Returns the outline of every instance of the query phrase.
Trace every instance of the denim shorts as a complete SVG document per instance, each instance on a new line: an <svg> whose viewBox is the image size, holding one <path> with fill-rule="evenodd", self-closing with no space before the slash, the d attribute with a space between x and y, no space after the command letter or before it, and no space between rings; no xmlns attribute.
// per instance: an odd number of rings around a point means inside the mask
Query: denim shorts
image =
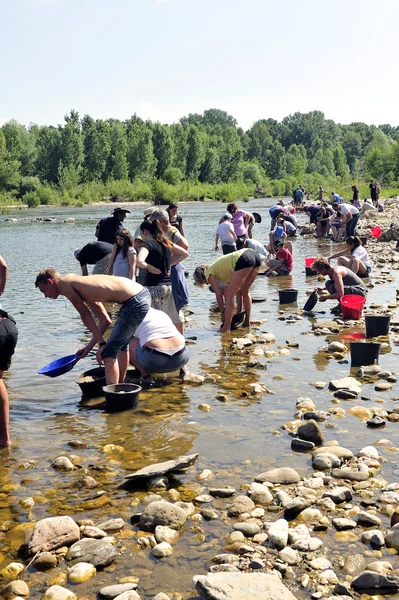
<svg viewBox="0 0 399 600"><path fill-rule="evenodd" d="M129 343L134 336L136 330L146 316L151 304L151 300L150 295L147 289L143 289L142 291L129 299L122 304L119 315L114 325L112 332L102 353L102 358L116 358L120 350L127 351Z"/></svg>
<svg viewBox="0 0 399 600"><path fill-rule="evenodd" d="M189 361L189 353L186 346L179 352L171 356L169 355L145 346L143 348L139 345L136 349L136 359L141 366L149 372L160 373L167 373L172 372L181 368Z"/></svg>

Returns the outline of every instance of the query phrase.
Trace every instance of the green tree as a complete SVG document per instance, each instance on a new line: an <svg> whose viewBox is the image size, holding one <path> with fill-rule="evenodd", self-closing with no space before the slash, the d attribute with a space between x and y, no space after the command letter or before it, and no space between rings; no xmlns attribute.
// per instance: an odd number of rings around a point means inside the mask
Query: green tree
<svg viewBox="0 0 399 600"><path fill-rule="evenodd" d="M292 144L289 148L286 154L286 166L288 175L293 175L297 178L300 178L306 171L308 162L307 159L307 155L305 147L301 143L300 145Z"/></svg>
<svg viewBox="0 0 399 600"><path fill-rule="evenodd" d="M187 139L188 150L187 155L186 178L196 180L199 176L201 167L205 157L206 147L205 143L206 139L204 133L199 128L194 125L190 125L188 128Z"/></svg>
<svg viewBox="0 0 399 600"><path fill-rule="evenodd" d="M83 137L84 159L83 165L84 173L84 181L98 181L105 178L107 163L111 147L108 123L102 120L93 121L95 120L87 114L82 118L82 131Z"/></svg>
<svg viewBox="0 0 399 600"><path fill-rule="evenodd" d="M216 183L220 183L220 175L221 169L218 150L214 147L210 147L206 152L204 161L201 166L200 170L199 179L201 182Z"/></svg>
<svg viewBox="0 0 399 600"><path fill-rule="evenodd" d="M173 144L173 159L172 161L173 167L180 169L182 173L186 173L187 161L187 157L188 149L187 138L188 128L183 126L179 123L175 123L170 126L170 133L172 138Z"/></svg>
<svg viewBox="0 0 399 600"><path fill-rule="evenodd" d="M35 170L41 181L56 182L57 178L58 168L61 157L61 150L62 136L61 129L50 126L44 126L39 128L36 141L37 155Z"/></svg>
<svg viewBox="0 0 399 600"><path fill-rule="evenodd" d="M60 160L58 167L58 172L57 177L60 185L68 185L67 189L71 189L72 181L79 183L84 159L82 131L79 120L79 112L71 110L70 114L64 117L66 123L61 130L61 137Z"/></svg>
<svg viewBox="0 0 399 600"><path fill-rule="evenodd" d="M110 151L107 158L106 177L108 179L110 178L116 180L127 180L129 173L127 155L128 147L126 130L120 121L114 120L108 120L109 132Z"/></svg>
<svg viewBox="0 0 399 600"><path fill-rule="evenodd" d="M270 148L265 155L264 160L264 168L266 175L272 179L278 179L282 178L286 170L287 166L286 153L284 148L280 142L277 139L272 142L272 144Z"/></svg>
<svg viewBox="0 0 399 600"><path fill-rule="evenodd" d="M341 143L344 150L349 168L352 174L357 160L359 160L362 154L362 139L359 133L350 129L345 129L342 135L341 139Z"/></svg>
<svg viewBox="0 0 399 600"><path fill-rule="evenodd" d="M134 114L130 120L126 122L127 140L127 159L129 167L129 177L133 182L136 178L146 182L151 181L155 175L156 169L157 161L154 155L153 136L151 126L143 121Z"/></svg>
<svg viewBox="0 0 399 600"><path fill-rule="evenodd" d="M167 126L158 122L152 125L152 139L154 151L154 155L157 161L156 174L157 178L162 178L165 171L172 166L173 152L173 143L171 134L169 129Z"/></svg>
<svg viewBox="0 0 399 600"><path fill-rule="evenodd" d="M8 190L17 188L21 179L20 170L20 161L11 159L10 160L6 145L6 139L2 130L0 128L0 190Z"/></svg>
<svg viewBox="0 0 399 600"><path fill-rule="evenodd" d="M347 177L349 171L346 159L346 156L342 146L339 143L334 150L334 157L333 157L335 173L341 180Z"/></svg>

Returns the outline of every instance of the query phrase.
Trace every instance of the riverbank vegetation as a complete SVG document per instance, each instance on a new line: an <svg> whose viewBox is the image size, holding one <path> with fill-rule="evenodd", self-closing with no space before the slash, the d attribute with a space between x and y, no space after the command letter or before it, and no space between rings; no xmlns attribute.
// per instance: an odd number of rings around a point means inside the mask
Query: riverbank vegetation
<svg viewBox="0 0 399 600"><path fill-rule="evenodd" d="M320 184L328 196L335 191L347 199L351 196L350 187L353 183L359 185L361 198L369 196L368 179L373 178L381 184L384 196L399 194L399 128L389 125L371 126L361 123L341 125L325 118L323 112L297 113L284 118L281 122L270 119L258 120L247 132L240 128L233 117L218 109L210 109L201 114L190 114L172 125L142 120L135 115L126 121L94 119L86 114L82 119L74 109L64 117L64 123L56 127L31 124L28 128L11 119L0 128L0 204L26 204L31 207L50 204L79 205L106 199L131 201L146 200L159 204L182 200L213 200L230 201L257 196L291 196L293 189L301 184L314 195Z"/></svg>

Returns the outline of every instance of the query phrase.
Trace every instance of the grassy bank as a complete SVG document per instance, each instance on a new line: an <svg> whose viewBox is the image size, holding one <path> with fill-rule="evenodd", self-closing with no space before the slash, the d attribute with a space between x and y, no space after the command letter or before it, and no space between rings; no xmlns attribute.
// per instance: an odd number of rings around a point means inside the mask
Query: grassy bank
<svg viewBox="0 0 399 600"><path fill-rule="evenodd" d="M251 181L243 181L215 184L185 181L172 185L158 179L149 183L138 180L134 182L126 181L91 182L79 185L71 189L66 190L53 185L42 184L35 178L29 178L36 180L18 191L0 193L0 206L4 207L22 204L31 207L36 207L42 205L81 206L92 203L106 200L131 202L146 201L156 204L166 204L170 202L186 201L213 200L224 202L245 201L252 197L274 197L291 196L293 190L298 184L295 179L291 178L277 180L265 180L257 184ZM311 193L311 197L315 199L319 184L323 187L326 197L330 197L333 191L339 193L344 199L349 200L352 196L351 183L344 184L333 180L320 180L320 178L310 174L303 177L300 183ZM369 183L358 183L361 198L369 197ZM391 197L399 194L399 188L382 189L381 197Z"/></svg>

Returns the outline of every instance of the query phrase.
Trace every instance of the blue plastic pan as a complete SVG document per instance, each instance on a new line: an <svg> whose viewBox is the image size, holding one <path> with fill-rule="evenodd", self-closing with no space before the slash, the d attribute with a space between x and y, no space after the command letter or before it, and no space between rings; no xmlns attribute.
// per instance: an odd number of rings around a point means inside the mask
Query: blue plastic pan
<svg viewBox="0 0 399 600"><path fill-rule="evenodd" d="M46 376L54 378L59 376L71 370L75 365L78 359L77 355L73 354L58 359L52 362L41 368L38 372L38 374L42 374Z"/></svg>

